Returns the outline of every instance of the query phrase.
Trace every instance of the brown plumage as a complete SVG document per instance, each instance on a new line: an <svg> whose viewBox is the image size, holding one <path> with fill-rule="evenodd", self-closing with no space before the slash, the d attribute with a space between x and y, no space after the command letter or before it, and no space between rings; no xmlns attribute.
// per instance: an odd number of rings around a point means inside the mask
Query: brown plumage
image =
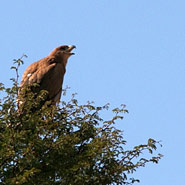
<svg viewBox="0 0 185 185"><path fill-rule="evenodd" d="M65 46L60 46L56 48L46 57L38 61L31 64L25 71L23 75L20 87L22 87L26 85L30 86L34 84L35 83L39 84L37 91L44 90L48 91L48 96L47 100L51 100L53 104L55 104L60 101L61 94L62 90L62 86L65 72L66 72L66 67L67 61L70 56L74 54L74 53L70 52L76 47L74 46L69 46L63 45ZM22 101L18 100L18 108L21 103L22 105Z"/></svg>

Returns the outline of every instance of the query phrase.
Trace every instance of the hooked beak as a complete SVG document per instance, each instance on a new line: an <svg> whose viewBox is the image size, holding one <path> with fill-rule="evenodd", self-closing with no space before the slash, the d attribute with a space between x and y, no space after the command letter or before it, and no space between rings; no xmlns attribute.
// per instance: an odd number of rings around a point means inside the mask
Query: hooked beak
<svg viewBox="0 0 185 185"><path fill-rule="evenodd" d="M74 55L74 53L70 52L75 48L77 47L73 45L69 45L68 47L69 47L67 50L68 54L70 55Z"/></svg>

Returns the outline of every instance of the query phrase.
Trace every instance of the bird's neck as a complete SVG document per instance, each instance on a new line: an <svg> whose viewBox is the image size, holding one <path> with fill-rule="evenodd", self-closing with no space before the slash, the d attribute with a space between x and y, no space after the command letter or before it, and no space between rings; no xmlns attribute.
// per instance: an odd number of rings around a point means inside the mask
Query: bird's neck
<svg viewBox="0 0 185 185"><path fill-rule="evenodd" d="M56 59L57 63L60 63L64 65L64 68L67 64L67 63L69 56L65 55L63 55L56 53L52 52L54 53L50 53L50 56L54 57Z"/></svg>

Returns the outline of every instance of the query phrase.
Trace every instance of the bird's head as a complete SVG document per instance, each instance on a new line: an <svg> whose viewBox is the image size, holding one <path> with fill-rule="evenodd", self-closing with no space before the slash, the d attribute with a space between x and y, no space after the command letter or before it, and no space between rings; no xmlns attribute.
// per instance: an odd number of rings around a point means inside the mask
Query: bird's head
<svg viewBox="0 0 185 185"><path fill-rule="evenodd" d="M75 54L71 51L75 48L77 47L73 45L63 45L61 46L60 46L54 49L50 54L50 56L54 56L58 57L62 59L65 65L67 64L67 59L72 55L73 55Z"/></svg>

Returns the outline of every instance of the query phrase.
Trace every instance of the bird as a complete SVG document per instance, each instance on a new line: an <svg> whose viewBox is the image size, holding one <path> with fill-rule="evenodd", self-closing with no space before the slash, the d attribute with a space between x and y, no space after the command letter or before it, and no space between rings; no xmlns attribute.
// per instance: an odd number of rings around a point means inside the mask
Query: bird
<svg viewBox="0 0 185 185"><path fill-rule="evenodd" d="M47 101L51 101L51 103L56 105L56 104L60 102L64 77L66 71L66 67L68 60L70 56L74 55L75 54L71 51L77 46L71 45L62 45L58 47L57 47L47 56L38 61L33 63L27 67L27 68L23 74L20 86L17 100L18 108L19 110L20 105L24 103L27 100L23 100L19 98L19 94L21 94L21 91L23 87L27 86L31 87L35 84L39 84L35 91L40 92L41 90L45 90L48 92L47 97Z"/></svg>

